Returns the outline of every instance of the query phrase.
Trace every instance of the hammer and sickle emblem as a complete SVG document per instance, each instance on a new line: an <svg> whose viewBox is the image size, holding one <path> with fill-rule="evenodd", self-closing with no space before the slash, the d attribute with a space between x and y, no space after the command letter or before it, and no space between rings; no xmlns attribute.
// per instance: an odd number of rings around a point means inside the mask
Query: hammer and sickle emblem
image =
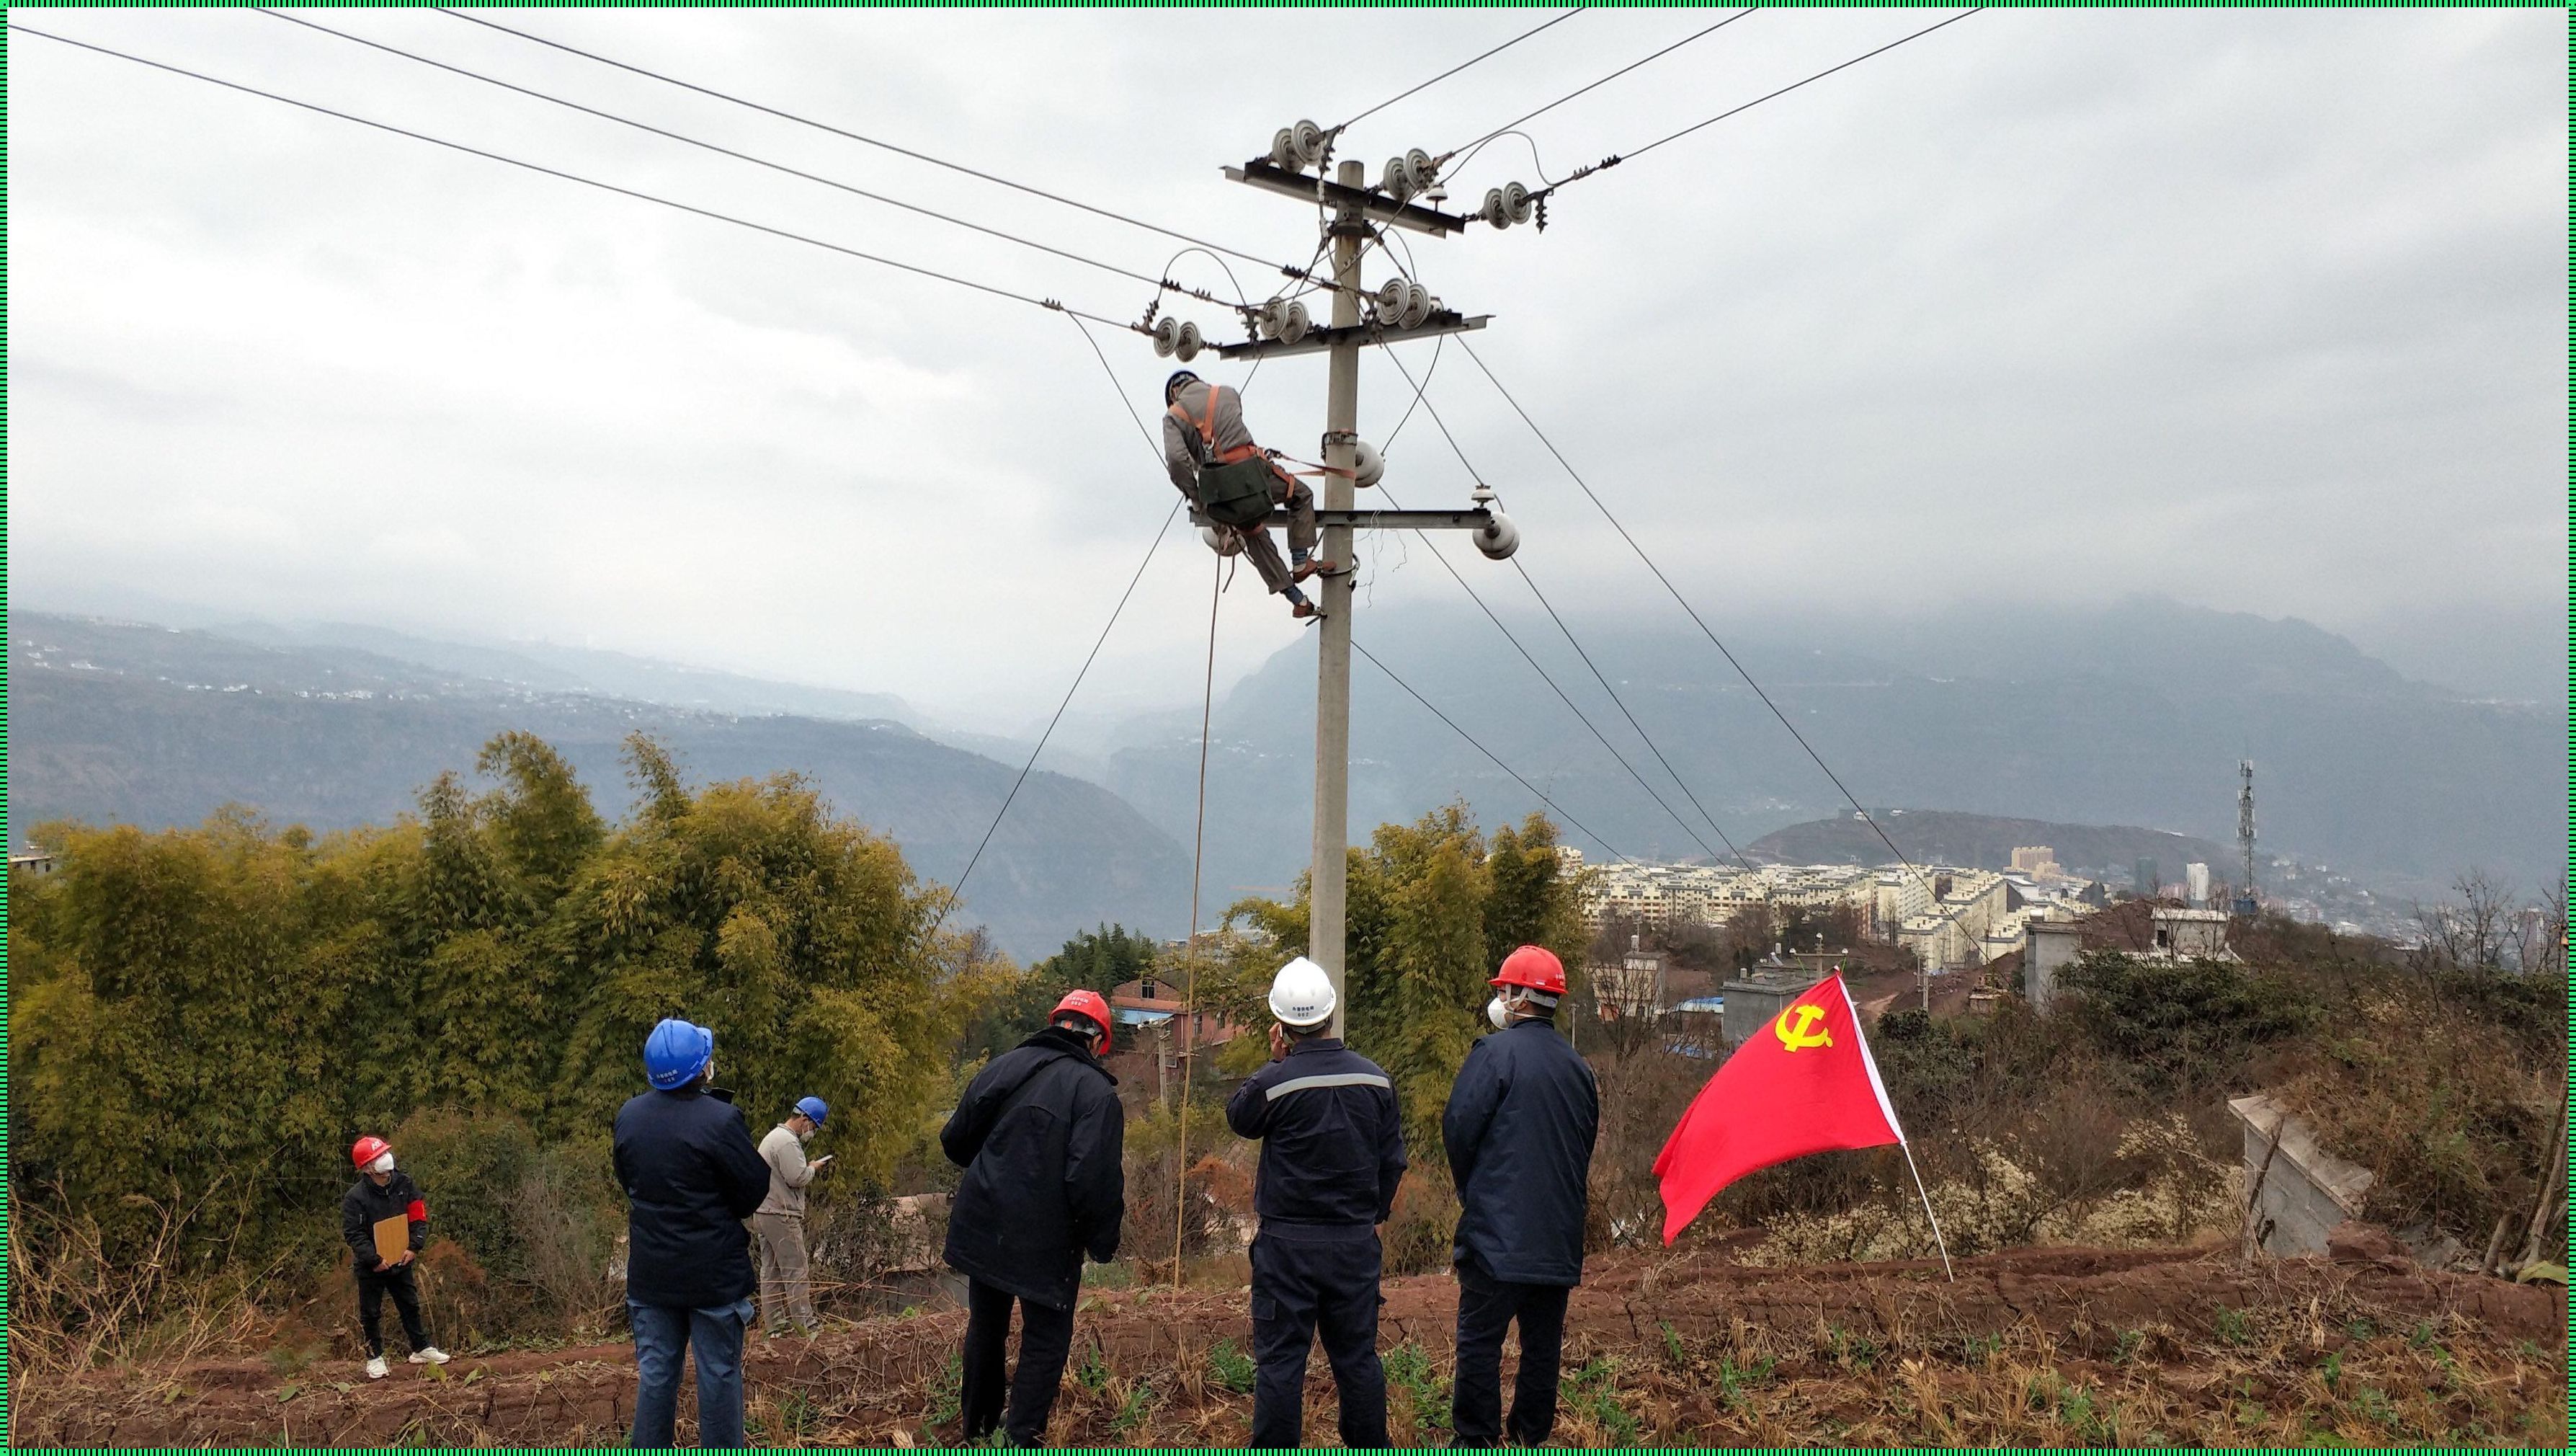
<svg viewBox="0 0 2576 1456"><path fill-rule="evenodd" d="M1817 1047L1832 1046L1830 1032L1816 1027L1816 1023L1826 1015L1825 1008L1815 1004L1800 1004L1785 1011L1775 1020L1773 1029L1784 1049L1792 1052Z"/></svg>

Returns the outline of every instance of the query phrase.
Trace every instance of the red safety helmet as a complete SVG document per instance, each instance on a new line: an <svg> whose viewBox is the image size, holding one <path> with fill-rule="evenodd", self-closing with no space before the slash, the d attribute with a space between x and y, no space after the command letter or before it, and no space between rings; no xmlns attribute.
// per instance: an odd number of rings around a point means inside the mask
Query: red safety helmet
<svg viewBox="0 0 2576 1456"><path fill-rule="evenodd" d="M351 1157L354 1166L362 1171L379 1158L392 1151L390 1144L382 1138L370 1135L359 1138L351 1149Z"/></svg>
<svg viewBox="0 0 2576 1456"><path fill-rule="evenodd" d="M1050 1014L1050 1024L1063 1014L1072 1013L1086 1017L1098 1025L1105 1044L1112 1034L1112 1020L1110 1008L1106 1000L1097 993L1087 989L1077 989L1065 995Z"/></svg>
<svg viewBox="0 0 2576 1456"><path fill-rule="evenodd" d="M1533 945L1522 945L1503 960L1498 974L1488 984L1496 986L1516 986L1551 995L1563 996L1567 989L1566 973L1559 958L1545 948Z"/></svg>

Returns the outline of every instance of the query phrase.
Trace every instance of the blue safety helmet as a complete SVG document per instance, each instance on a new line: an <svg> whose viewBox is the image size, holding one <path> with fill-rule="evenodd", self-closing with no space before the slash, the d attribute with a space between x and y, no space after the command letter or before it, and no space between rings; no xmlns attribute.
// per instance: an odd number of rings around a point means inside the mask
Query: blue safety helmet
<svg viewBox="0 0 2576 1456"><path fill-rule="evenodd" d="M805 1096L795 1103L795 1110L806 1117L819 1128L826 1120L828 1107L823 1099L813 1096Z"/></svg>
<svg viewBox="0 0 2576 1456"><path fill-rule="evenodd" d="M649 1083L658 1090L677 1090L695 1080L711 1061L714 1042L712 1030L681 1019L671 1018L660 1021L646 1038L643 1056Z"/></svg>

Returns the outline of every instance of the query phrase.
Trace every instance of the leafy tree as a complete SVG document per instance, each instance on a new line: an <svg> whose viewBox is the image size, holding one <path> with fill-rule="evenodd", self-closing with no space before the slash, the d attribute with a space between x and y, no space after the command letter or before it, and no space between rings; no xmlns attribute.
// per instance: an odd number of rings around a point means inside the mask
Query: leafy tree
<svg viewBox="0 0 2576 1456"><path fill-rule="evenodd" d="M1504 955L1520 944L1540 944L1556 952L1579 981L1583 942L1574 880L1560 867L1554 826L1537 814L1486 839L1461 804L1452 804L1407 825L1381 825L1368 848L1350 851L1346 922L1346 1023L1351 1046L1386 1067L1397 1086L1413 1148L1436 1147L1438 1117L1468 1049L1483 1028L1487 983ZM1261 998L1277 965L1308 946L1310 887L1302 881L1295 902L1247 900L1229 911L1224 949L1208 980L1207 997L1228 1006L1242 1025L1260 1026L1268 1019ZM1243 1037L1230 1052L1239 1067L1264 1055L1260 1037Z"/></svg>
<svg viewBox="0 0 2576 1456"><path fill-rule="evenodd" d="M971 1063L1006 1051L1045 1026L1050 1011L1073 989L1089 989L1107 997L1117 986L1157 972L1162 950L1150 936L1125 931L1121 925L1103 925L1069 938L1053 955L1008 978L999 991L969 1021L956 1055L961 1064Z"/></svg>
<svg viewBox="0 0 2576 1456"><path fill-rule="evenodd" d="M241 1217L253 1243L323 1222L348 1178L348 1141L442 1108L493 1126L520 1124L596 1163L614 1109L642 1087L639 1047L654 1020L679 1014L715 1027L720 1075L757 1120L809 1092L832 1099L843 1167L880 1175L905 1151L946 1082L932 1074L971 1007L989 998L997 974L963 935L929 936L930 903L892 842L826 812L812 787L789 775L689 789L666 751L639 737L627 749L641 796L634 821L609 830L560 756L533 736L504 734L477 758L499 787L477 796L451 774L425 787L415 819L321 839L229 809L190 831L43 826L61 869L9 896L12 1173L24 1194L97 1216L112 1242L157 1217L137 1199Z"/></svg>

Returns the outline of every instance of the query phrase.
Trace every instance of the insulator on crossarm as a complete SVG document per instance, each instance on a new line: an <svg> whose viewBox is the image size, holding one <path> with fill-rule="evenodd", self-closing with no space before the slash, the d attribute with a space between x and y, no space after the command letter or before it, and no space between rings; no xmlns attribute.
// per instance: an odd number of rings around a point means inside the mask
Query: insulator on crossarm
<svg viewBox="0 0 2576 1456"><path fill-rule="evenodd" d="M1384 474L1383 457L1376 447L1364 441L1354 443L1353 483L1356 488L1370 488L1379 484Z"/></svg>
<svg viewBox="0 0 2576 1456"><path fill-rule="evenodd" d="M1298 342L1306 336L1311 326L1311 316L1305 304L1297 300L1289 300L1284 305L1280 324L1276 337L1283 342L1293 344Z"/></svg>
<svg viewBox="0 0 2576 1456"><path fill-rule="evenodd" d="M1203 347L1204 338L1195 321L1183 321L1179 327L1175 341L1174 353L1183 363L1194 359Z"/></svg>
<svg viewBox="0 0 2576 1456"><path fill-rule="evenodd" d="M1166 315L1155 324L1153 331L1154 350L1159 357L1171 357L1176 351L1181 333L1182 321L1175 317Z"/></svg>
<svg viewBox="0 0 2576 1456"><path fill-rule="evenodd" d="M1521 542L1520 528L1507 516L1495 511L1488 523L1476 532L1473 539L1478 550L1489 559L1500 561L1510 558L1517 550Z"/></svg>
<svg viewBox="0 0 2576 1456"><path fill-rule="evenodd" d="M1503 209L1510 222L1514 224L1528 223L1531 216L1531 193L1524 184L1514 181L1505 185L1501 190Z"/></svg>

